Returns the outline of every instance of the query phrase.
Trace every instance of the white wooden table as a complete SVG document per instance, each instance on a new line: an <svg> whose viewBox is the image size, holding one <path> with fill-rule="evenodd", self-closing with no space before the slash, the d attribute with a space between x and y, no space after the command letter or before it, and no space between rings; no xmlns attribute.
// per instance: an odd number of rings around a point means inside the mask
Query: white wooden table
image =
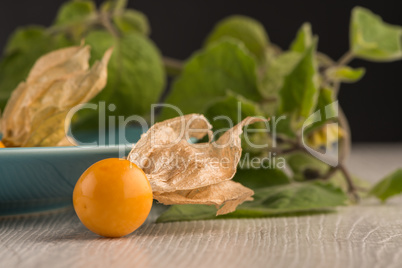
<svg viewBox="0 0 402 268"><path fill-rule="evenodd" d="M357 206L340 209L338 213L298 217L182 222L158 224L153 223L158 214L157 207L152 211L150 217L142 227L130 236L118 239L106 239L91 233L81 224L71 209L62 213L26 218L0 219L0 267L112 267L200 267L299 267L402 267L402 198L396 198L384 206L373 200ZM353 173L374 181L398 167L402 167L402 144L360 145L354 147L349 166Z"/></svg>

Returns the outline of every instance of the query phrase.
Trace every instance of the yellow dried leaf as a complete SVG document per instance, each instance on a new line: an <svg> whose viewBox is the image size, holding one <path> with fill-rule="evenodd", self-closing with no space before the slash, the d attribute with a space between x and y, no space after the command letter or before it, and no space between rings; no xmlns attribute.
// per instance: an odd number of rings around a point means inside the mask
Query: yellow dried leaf
<svg viewBox="0 0 402 268"><path fill-rule="evenodd" d="M31 146L57 146L65 137L65 116L72 107L90 100L103 89L107 81L107 65L113 49L107 50L102 60L96 63L89 69L88 60L90 56L90 46L79 46L66 48L54 51L43 56L35 63L28 76L27 81L19 84L12 94L7 104L0 124L3 134L3 141L8 147Z"/></svg>
<svg viewBox="0 0 402 268"><path fill-rule="evenodd" d="M211 125L203 115L195 114L190 114L185 116L175 118L158 123L151 127L141 138L129 154L128 159L139 166L146 173L151 185L156 199L165 204L213 204L217 206L224 205L218 213L227 213L234 210L236 206L246 200L254 193L249 189L230 181L236 173L237 165L242 153L240 136L245 125L265 120L253 117L248 117L222 135L217 141L211 142ZM209 142L192 144L190 138L200 139L207 135L209 136Z"/></svg>

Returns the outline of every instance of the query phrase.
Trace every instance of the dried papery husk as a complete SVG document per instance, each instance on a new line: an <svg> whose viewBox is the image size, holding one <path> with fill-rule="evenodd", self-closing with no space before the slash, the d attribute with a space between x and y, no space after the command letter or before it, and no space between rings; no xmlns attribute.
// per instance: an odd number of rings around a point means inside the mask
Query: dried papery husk
<svg viewBox="0 0 402 268"><path fill-rule="evenodd" d="M9 100L8 101L2 118L3 124L14 125L12 132L21 133L21 128L26 128L25 124L18 124L25 120L20 116L21 114L25 115L27 109L24 111L21 110L27 107L31 107L36 101L44 96L48 91L51 84L60 79L67 78L79 72L86 71L88 68L88 61L90 54L90 50L88 46L75 46L54 51L47 54L38 59L30 71L26 82L21 82L13 92ZM26 119L24 123L29 124ZM32 108L30 110L32 113Z"/></svg>
<svg viewBox="0 0 402 268"><path fill-rule="evenodd" d="M32 127L32 131L29 136L26 140L22 145L22 147L45 147L57 145L61 141L65 135L64 128L64 121L68 112L66 111L61 112L55 111L49 114L47 117L41 115L40 113L40 117L36 120L34 122L41 120L38 124ZM42 118L46 118L43 120L42 122Z"/></svg>
<svg viewBox="0 0 402 268"><path fill-rule="evenodd" d="M167 205L180 204L198 204L213 205L218 208L217 215L227 214L235 210L237 206L245 201L251 201L253 200L252 196L254 192L241 184L230 180L223 182L191 190L160 193L156 192L153 193L154 198L160 202Z"/></svg>
<svg viewBox="0 0 402 268"><path fill-rule="evenodd" d="M89 68L90 48L89 46L74 46L53 51L49 53L44 55L35 62L28 75L26 82L29 84L36 82L44 82L53 80L67 76L81 71L85 71Z"/></svg>
<svg viewBox="0 0 402 268"><path fill-rule="evenodd" d="M212 142L211 125L203 115L195 114L191 114L175 118L158 123L151 127L141 138L129 154L128 159L143 169L149 180L153 190L155 199L165 204L207 204L219 207L218 214L223 214L231 212L242 202L251 198L253 191L237 183L230 181L235 174L242 152L240 135L244 126L252 123L266 121L264 118L249 117L227 131L217 140ZM208 142L194 144L189 140L193 138L200 139L208 135Z"/></svg>
<svg viewBox="0 0 402 268"><path fill-rule="evenodd" d="M75 140L70 137L66 136L56 144L56 146L61 147L66 147L75 146L79 145L75 142Z"/></svg>
<svg viewBox="0 0 402 268"><path fill-rule="evenodd" d="M53 51L41 57L33 66L25 83L21 82L13 92L6 106L1 122L3 137L2 141L9 147L17 147L56 146L67 142L60 143L65 139L65 121L68 111L73 107L79 104L88 102L105 87L107 80L107 65L112 53L112 48L106 51L101 61L96 62L89 70L90 46L76 46Z"/></svg>

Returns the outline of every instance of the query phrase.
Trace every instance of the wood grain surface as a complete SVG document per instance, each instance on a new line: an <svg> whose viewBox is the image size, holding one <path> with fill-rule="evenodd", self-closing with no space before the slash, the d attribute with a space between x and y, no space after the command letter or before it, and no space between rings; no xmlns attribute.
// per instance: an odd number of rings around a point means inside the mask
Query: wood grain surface
<svg viewBox="0 0 402 268"><path fill-rule="evenodd" d="M0 267L165 267L296 267L402 267L402 198L397 198L383 206L374 200L369 200L358 206L342 208L336 213L297 217L204 221L156 224L154 222L162 207L155 206L147 222L138 230L127 237L116 239L102 238L88 231L79 221L72 210L46 215L24 218L5 218L0 220ZM402 145L356 145L348 165L355 174L374 181L398 167L402 166Z"/></svg>

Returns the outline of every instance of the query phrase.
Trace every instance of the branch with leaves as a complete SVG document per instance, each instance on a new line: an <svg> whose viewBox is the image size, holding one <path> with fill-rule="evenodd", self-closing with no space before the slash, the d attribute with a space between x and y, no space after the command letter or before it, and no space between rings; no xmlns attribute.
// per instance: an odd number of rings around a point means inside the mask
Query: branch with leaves
<svg viewBox="0 0 402 268"><path fill-rule="evenodd" d="M149 117L151 104L158 102L162 97L168 75L174 78L165 102L179 107L184 114L197 113L205 115L217 131L231 126L221 120L215 120L216 116L228 116L235 124L248 116L278 117L285 114L286 119L279 122L276 129L278 139L276 148L255 149L245 144L243 148L245 153L261 159L273 153L286 159L287 171L277 168L239 169L234 179L255 191L254 201L244 203L235 212L221 217L255 217L324 212L349 202L348 193L356 200L370 194L384 200L402 191L402 175L400 171L391 174L374 187L350 174L345 166L345 160L350 150L350 132L347 120L340 108L338 118L325 118L324 112L327 106L337 101L341 83L355 83L365 75L365 69L347 66L354 58L379 62L402 60L402 27L385 23L381 18L365 8L357 7L352 10L350 26L350 49L337 61L318 51L318 37L314 35L310 23L303 24L287 50L283 50L269 40L266 30L260 22L246 16L232 16L220 21L206 38L202 48L184 62L163 56L149 37L150 28L146 16L138 11L126 8L126 0L106 1L97 9L92 0L68 1L60 9L53 24L49 28L29 26L18 29L9 40L0 63L0 110L4 106L11 92L28 73L37 58L50 51L84 42L92 47L90 64L99 59L109 47L114 47L114 52L109 61L107 86L91 102L103 101L117 105L116 111L107 111L106 116L115 115L129 116L134 114ZM196 205L172 206L158 221L192 220L215 218L216 208ZM340 147L339 166L331 167L310 155L302 144L302 136L310 147L325 151L334 144ZM75 128L96 128L96 112L82 111L74 123ZM264 144L273 141L273 135L258 133L248 133L254 143ZM303 129L303 124L315 111L321 111L323 119ZM178 116L172 110L162 109L159 120ZM339 130L335 131L329 123L339 123ZM241 109L241 118L237 118L239 105Z"/></svg>

